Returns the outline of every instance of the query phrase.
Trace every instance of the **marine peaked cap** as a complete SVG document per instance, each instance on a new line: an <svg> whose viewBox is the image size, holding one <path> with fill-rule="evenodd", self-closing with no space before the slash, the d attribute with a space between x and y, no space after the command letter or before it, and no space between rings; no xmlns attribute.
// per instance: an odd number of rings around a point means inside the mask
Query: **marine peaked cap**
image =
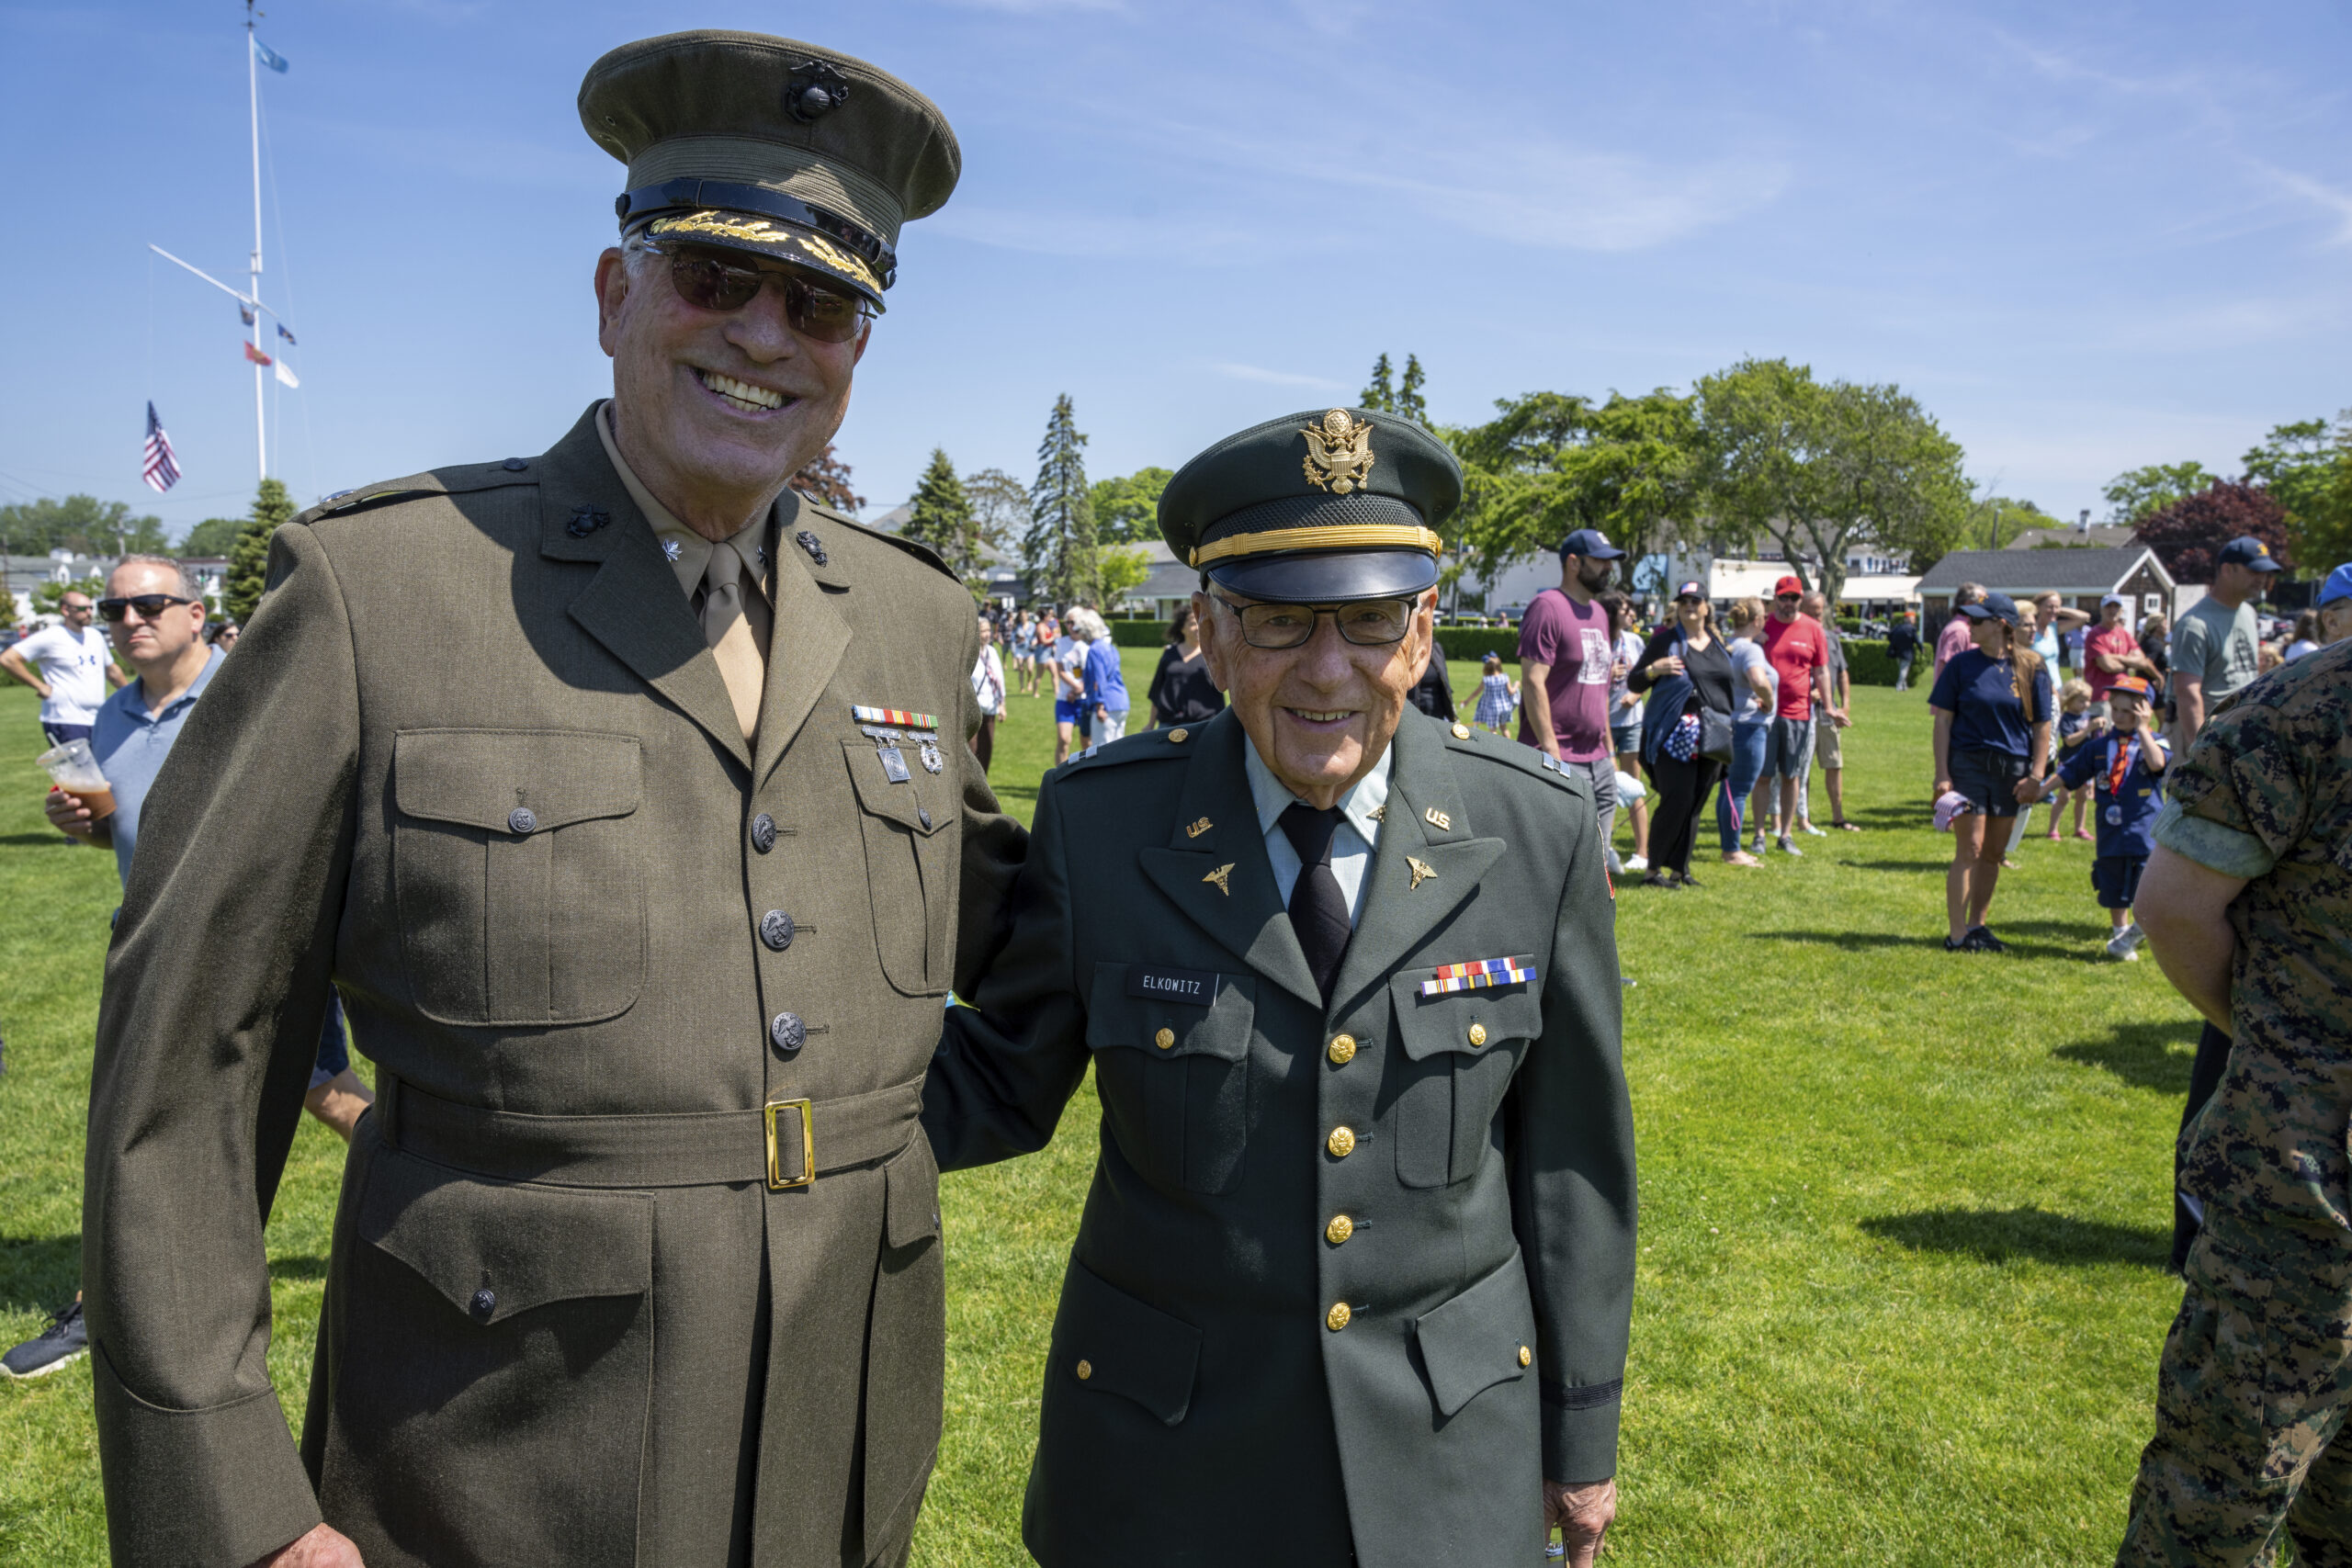
<svg viewBox="0 0 2352 1568"><path fill-rule="evenodd" d="M1218 583L1254 599L1289 603L1322 603L1415 594L1434 585L1442 539L1437 531L1462 498L1462 473L1452 453L1417 422L1379 411L1333 409L1289 414L1227 436L1191 459L1169 482L1159 505L1161 536L1179 558Z"/></svg>
<svg viewBox="0 0 2352 1568"><path fill-rule="evenodd" d="M960 175L960 149L941 110L910 86L864 61L799 41L746 32L700 29L642 39L612 50L589 68L577 98L582 123L594 141L627 166L627 191L615 203L624 235L685 240L770 256L850 284L878 309L895 276L900 228L945 204Z"/></svg>

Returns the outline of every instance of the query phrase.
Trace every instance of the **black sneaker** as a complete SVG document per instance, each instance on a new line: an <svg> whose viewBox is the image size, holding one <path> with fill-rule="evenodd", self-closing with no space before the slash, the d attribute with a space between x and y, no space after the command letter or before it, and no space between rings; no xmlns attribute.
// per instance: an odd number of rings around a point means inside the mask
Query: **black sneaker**
<svg viewBox="0 0 2352 1568"><path fill-rule="evenodd" d="M1699 880L1686 873L1681 874L1677 884L1678 887L1694 888L1702 886Z"/></svg>
<svg viewBox="0 0 2352 1568"><path fill-rule="evenodd" d="M9 1378L22 1380L42 1376L56 1371L86 1354L88 1344L82 1303L78 1300L55 1315L40 1334L9 1350L0 1360L0 1368Z"/></svg>
<svg viewBox="0 0 2352 1568"><path fill-rule="evenodd" d="M1980 925L1971 929L1962 938L1962 944L1971 951L1999 953L2007 951L2006 945L1984 926Z"/></svg>
<svg viewBox="0 0 2352 1568"><path fill-rule="evenodd" d="M1943 950L1949 953L1969 952L1973 950L1964 938L1957 941L1947 936L1943 941Z"/></svg>
<svg viewBox="0 0 2352 1568"><path fill-rule="evenodd" d="M1644 876L1639 886L1668 891L1679 890L1679 885L1662 872L1654 871Z"/></svg>

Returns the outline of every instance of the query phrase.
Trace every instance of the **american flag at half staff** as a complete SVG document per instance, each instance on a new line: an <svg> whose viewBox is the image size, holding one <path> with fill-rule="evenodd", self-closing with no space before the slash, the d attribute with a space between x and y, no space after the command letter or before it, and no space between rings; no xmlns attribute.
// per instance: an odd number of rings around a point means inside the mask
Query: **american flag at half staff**
<svg viewBox="0 0 2352 1568"><path fill-rule="evenodd" d="M146 430L142 465L142 478L150 487L159 492L165 492L179 479L180 472L171 444L151 400L146 407Z"/></svg>

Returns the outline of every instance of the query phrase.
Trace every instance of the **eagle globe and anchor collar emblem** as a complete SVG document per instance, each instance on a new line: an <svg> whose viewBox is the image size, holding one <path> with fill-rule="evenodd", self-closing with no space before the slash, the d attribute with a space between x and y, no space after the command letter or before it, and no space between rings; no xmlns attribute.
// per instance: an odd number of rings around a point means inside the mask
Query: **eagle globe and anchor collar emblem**
<svg viewBox="0 0 2352 1568"><path fill-rule="evenodd" d="M1305 476L1313 486L1344 497L1366 483L1376 457L1370 446L1374 426L1370 421L1357 420L1349 411L1334 408L1326 412L1319 423L1301 428L1308 447L1302 464Z"/></svg>

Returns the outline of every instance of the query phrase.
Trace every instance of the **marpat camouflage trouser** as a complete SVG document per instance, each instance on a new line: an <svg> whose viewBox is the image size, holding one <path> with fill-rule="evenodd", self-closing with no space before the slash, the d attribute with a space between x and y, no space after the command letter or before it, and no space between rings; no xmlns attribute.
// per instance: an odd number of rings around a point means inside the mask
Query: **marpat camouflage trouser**
<svg viewBox="0 0 2352 1568"><path fill-rule="evenodd" d="M2352 1568L2352 1440L2335 1442L2352 1401L2352 1244L2286 1226L2248 1226L2209 1214L2209 1225L2188 1256L2185 1299L2162 1351L2154 1435L2142 1458L2118 1568L2272 1565L2285 1536L2293 1538L2299 1568Z"/></svg>

